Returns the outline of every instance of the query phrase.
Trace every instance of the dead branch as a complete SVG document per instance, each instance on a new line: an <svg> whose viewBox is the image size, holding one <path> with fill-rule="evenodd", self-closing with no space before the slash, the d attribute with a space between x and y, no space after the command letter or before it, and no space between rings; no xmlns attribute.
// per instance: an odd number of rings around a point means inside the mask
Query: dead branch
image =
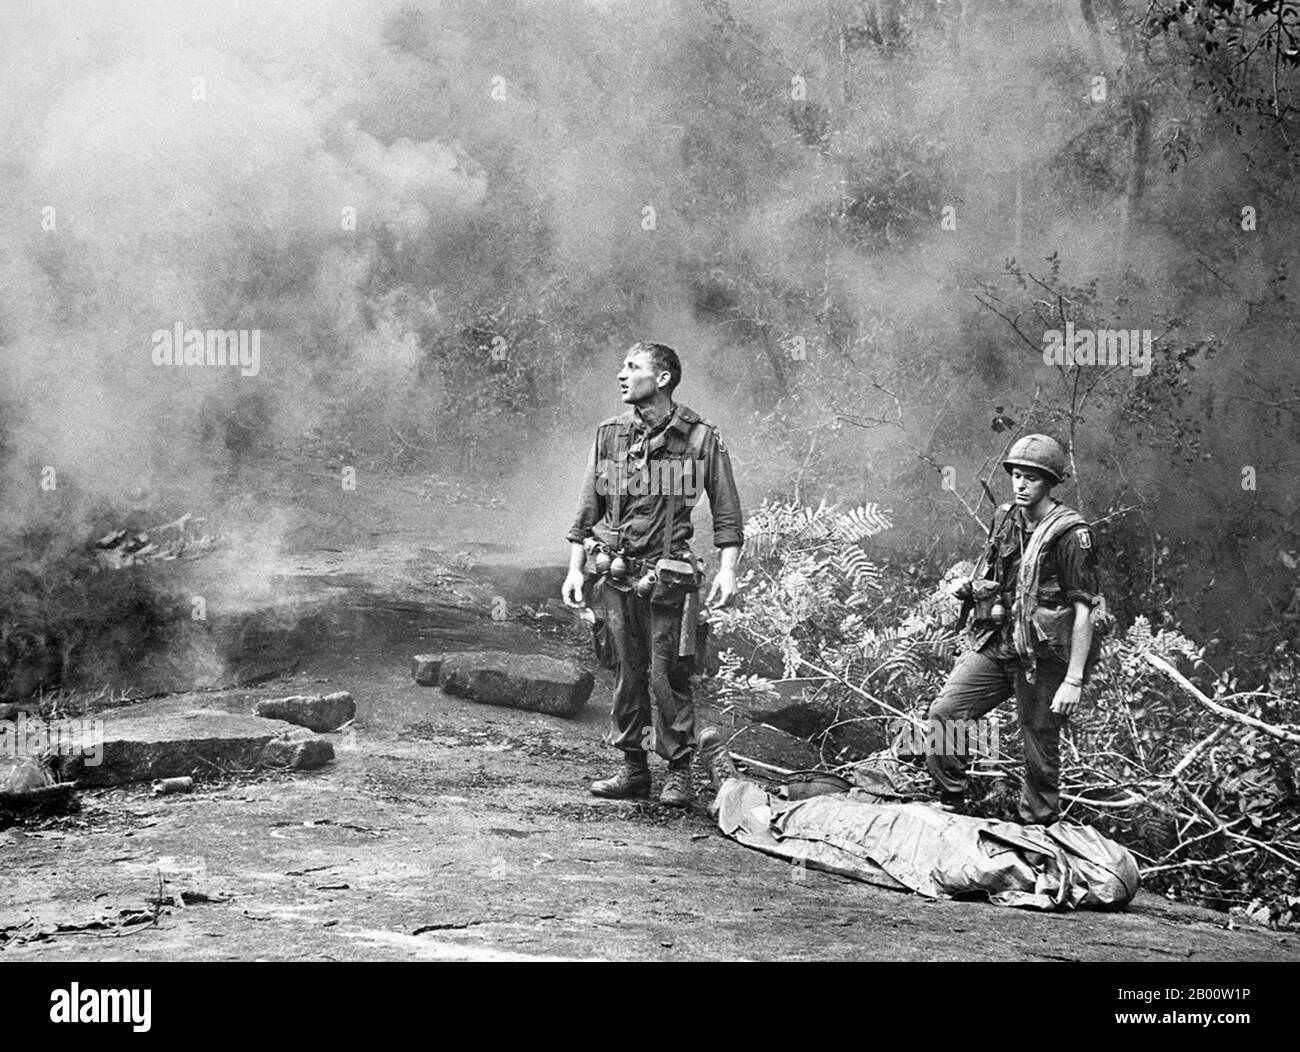
<svg viewBox="0 0 1300 1052"><path fill-rule="evenodd" d="M1248 847L1223 854L1214 859L1200 860L1188 860L1181 862L1141 868L1140 872L1144 877L1158 872L1186 868L1212 867L1244 854L1252 853L1253 849Z"/></svg>
<svg viewBox="0 0 1300 1052"><path fill-rule="evenodd" d="M794 774L794 771L766 763L734 753L732 753L732 759L736 762L746 766L770 772L782 776L788 776Z"/></svg>
<svg viewBox="0 0 1300 1052"><path fill-rule="evenodd" d="M1120 809L1134 806L1148 802L1147 798L1130 795L1127 799L1116 801L1105 801L1086 798L1078 796L1063 791L1059 794L1062 799L1096 808L1109 809Z"/></svg>
<svg viewBox="0 0 1300 1052"><path fill-rule="evenodd" d="M952 492L967 512L980 526L986 534L990 526L982 520L978 513L960 493L954 488ZM943 478L944 468L935 462L933 458L916 449L912 450L917 457L930 466ZM994 502L996 507L996 499Z"/></svg>
<svg viewBox="0 0 1300 1052"><path fill-rule="evenodd" d="M924 723L912 715L904 712L851 683L843 677L832 671L824 669L811 663L805 658L801 658L799 663L824 677L837 681L844 687L875 705L898 716L919 727L923 727Z"/></svg>
<svg viewBox="0 0 1300 1052"><path fill-rule="evenodd" d="M1229 730L1228 725L1224 724L1219 726L1208 736L1192 747L1178 764L1171 770L1169 777L1176 780L1204 751L1217 742Z"/></svg>
<svg viewBox="0 0 1300 1052"><path fill-rule="evenodd" d="M1276 727L1256 718L1228 708L1217 703L1202 692L1165 660L1151 653L1145 653L1141 656L1155 668L1163 672L1185 689L1199 704L1223 718L1292 744L1300 744L1300 734Z"/></svg>

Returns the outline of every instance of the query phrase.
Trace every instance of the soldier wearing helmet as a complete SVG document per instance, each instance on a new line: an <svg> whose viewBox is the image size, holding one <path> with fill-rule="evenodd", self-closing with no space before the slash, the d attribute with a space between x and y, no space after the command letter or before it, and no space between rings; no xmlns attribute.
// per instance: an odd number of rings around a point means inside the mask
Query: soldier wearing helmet
<svg viewBox="0 0 1300 1052"><path fill-rule="evenodd" d="M1056 822L1059 814L1059 731L1065 719L1078 708L1093 646L1093 611L1100 601L1093 534L1087 522L1075 511L1050 496L1051 489L1067 477L1065 452L1055 438L1035 433L1016 441L1002 465L1011 478L1015 501L998 507L973 578L959 583L954 593L964 601L962 620L973 613L968 646L930 709L931 727L970 726L948 722L978 720L1010 697L1016 697L1026 768L1018 812L1026 825ZM946 805L958 805L967 789L967 759L961 735L939 734L932 736L926 762Z"/></svg>

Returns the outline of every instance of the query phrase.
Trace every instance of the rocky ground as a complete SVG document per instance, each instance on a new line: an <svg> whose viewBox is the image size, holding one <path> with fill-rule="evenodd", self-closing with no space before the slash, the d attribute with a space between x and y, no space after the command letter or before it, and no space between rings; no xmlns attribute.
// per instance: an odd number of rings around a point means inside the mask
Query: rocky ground
<svg viewBox="0 0 1300 1052"><path fill-rule="evenodd" d="M165 704L247 716L260 698L348 690L357 702L355 723L330 735L336 759L317 770L244 774L203 770L193 793L155 796L146 783L82 791L80 812L0 830L0 863L7 889L0 911L0 959L17 960L481 960L522 959L1093 960L1300 960L1300 939L1290 934L1228 924L1228 917L1142 893L1126 913L1045 915L972 903L936 902L798 869L741 847L722 836L706 814L707 786L698 775L699 800L689 811L591 798L586 783L610 772L610 751L602 746L610 681L600 672L590 704L574 719L480 705L413 682L411 655L443 648L572 654L567 628L521 598L555 575L532 555L496 546L476 569L415 537L399 518L361 544L344 529L325 543L319 535L303 539L266 596L292 594L315 611L320 639L297 654L298 667L254 688L191 694ZM208 582L226 577L209 562Z"/></svg>
<svg viewBox="0 0 1300 1052"><path fill-rule="evenodd" d="M87 792L79 815L0 833L0 858L8 889L0 915L0 956L6 959L470 959L514 958L908 960L1266 960L1300 958L1295 937L1256 929L1227 930L1224 916L1143 894L1125 914L1044 915L977 904L930 901L802 870L740 847L718 833L700 803L684 814L649 803L605 802L588 797L585 783L607 769L599 704L575 721L480 706L410 682L401 653L384 663L323 662L294 687L347 684L361 700L356 732L335 735L338 759L318 772L202 781L194 794L153 797L145 785ZM246 711L253 697L236 693L203 700Z"/></svg>

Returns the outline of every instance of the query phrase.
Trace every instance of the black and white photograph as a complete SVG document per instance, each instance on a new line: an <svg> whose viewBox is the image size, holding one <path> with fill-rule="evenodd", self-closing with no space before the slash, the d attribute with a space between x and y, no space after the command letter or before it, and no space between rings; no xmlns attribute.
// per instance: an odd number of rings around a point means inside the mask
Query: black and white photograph
<svg viewBox="0 0 1300 1052"><path fill-rule="evenodd" d="M1248 978L1300 958L1300 2L1269 0L5 0L0 28L0 962L28 964L37 1020L190 1040L164 1022L208 1000L161 965L228 962L213 981L249 984L248 967L354 963L888 963L899 1004L992 962L1060 966L1012 980L1058 991L1080 975L1079 1031L1251 1028L1282 1009ZM384 973L416 990L416 968Z"/></svg>

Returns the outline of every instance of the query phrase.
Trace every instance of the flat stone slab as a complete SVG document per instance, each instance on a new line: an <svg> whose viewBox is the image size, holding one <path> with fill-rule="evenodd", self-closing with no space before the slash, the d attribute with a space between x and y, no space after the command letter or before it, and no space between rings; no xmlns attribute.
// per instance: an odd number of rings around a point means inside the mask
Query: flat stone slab
<svg viewBox="0 0 1300 1052"><path fill-rule="evenodd" d="M350 693L344 691L323 695L298 695L259 701L253 710L256 716L281 720L321 733L334 731L355 717L356 711L355 701Z"/></svg>
<svg viewBox="0 0 1300 1052"><path fill-rule="evenodd" d="M567 717L576 716L586 703L594 686L594 677L574 662L535 654L517 654L498 651L476 651L416 656L412 667L418 684L439 686L445 692L483 703Z"/></svg>
<svg viewBox="0 0 1300 1052"><path fill-rule="evenodd" d="M107 710L90 718L103 721L102 755L97 758L83 737L80 751L53 757L57 777L60 782L75 781L79 787L108 786L188 775L201 779L215 773L256 770L268 766L304 769L322 764L333 758L333 745L327 741L311 738L305 731L286 722L202 707L192 695L144 702L119 709Z"/></svg>
<svg viewBox="0 0 1300 1052"><path fill-rule="evenodd" d="M76 809L77 805L75 787L72 783L61 783L17 792L0 792L0 825L4 824L4 820L22 815L60 813Z"/></svg>

